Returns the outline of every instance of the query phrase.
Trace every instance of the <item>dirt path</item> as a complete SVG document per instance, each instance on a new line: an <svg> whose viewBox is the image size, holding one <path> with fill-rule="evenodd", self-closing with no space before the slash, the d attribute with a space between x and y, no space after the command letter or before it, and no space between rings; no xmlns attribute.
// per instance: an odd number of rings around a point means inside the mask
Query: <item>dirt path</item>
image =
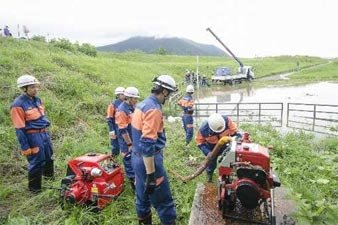
<svg viewBox="0 0 338 225"><path fill-rule="evenodd" d="M222 219L221 211L218 210L217 195L217 189L215 184L199 184L196 191L192 208L192 211L190 216L189 225L250 225L254 223L252 223L226 220ZM275 210L277 222L277 225L291 225L295 224L290 216L296 210L294 204L291 200L286 200L287 191L285 188L281 187L275 189Z"/></svg>
<svg viewBox="0 0 338 225"><path fill-rule="evenodd" d="M318 67L324 66L328 64L332 63L332 61L330 61L325 63L314 65L313 65L301 68L298 70L287 72L282 73L278 74L271 75L257 78L259 80L288 80L289 78L288 76L294 73L304 70L308 69L312 69Z"/></svg>

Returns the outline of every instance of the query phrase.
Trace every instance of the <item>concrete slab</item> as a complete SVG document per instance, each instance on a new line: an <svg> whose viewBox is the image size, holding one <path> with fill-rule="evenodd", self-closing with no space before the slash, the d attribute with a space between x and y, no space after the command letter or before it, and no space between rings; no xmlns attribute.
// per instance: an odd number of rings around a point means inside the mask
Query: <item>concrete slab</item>
<svg viewBox="0 0 338 225"><path fill-rule="evenodd" d="M251 225L252 223L237 221L224 220L222 217L221 211L218 210L217 193L217 189L216 184L206 184L198 183L195 194L189 221L189 225ZM277 225L290 225L295 224L289 216L296 211L294 202L287 199L288 190L282 187L280 187L275 189L275 202L276 206L275 208L277 223Z"/></svg>

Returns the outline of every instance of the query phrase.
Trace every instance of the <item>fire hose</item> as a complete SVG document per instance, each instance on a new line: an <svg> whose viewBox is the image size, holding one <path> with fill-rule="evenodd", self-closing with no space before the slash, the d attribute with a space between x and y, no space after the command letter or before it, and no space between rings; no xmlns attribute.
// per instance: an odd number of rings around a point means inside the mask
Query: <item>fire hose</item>
<svg viewBox="0 0 338 225"><path fill-rule="evenodd" d="M176 172L177 171L169 170L170 174L171 173L179 179L183 181L183 182L187 182L192 180L198 176L206 169L213 159L215 159L220 153L224 145L231 142L232 138L229 136L224 136L226 137L222 137L217 143L211 152L209 153L208 154L204 160L197 169L194 173L188 176L183 176Z"/></svg>

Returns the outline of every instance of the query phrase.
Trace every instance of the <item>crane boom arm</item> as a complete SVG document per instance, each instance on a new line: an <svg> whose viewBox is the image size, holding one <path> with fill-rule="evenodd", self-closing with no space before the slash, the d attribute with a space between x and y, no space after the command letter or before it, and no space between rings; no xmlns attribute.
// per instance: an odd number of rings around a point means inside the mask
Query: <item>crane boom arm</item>
<svg viewBox="0 0 338 225"><path fill-rule="evenodd" d="M229 54L230 53L231 56L239 63L240 67L243 67L244 66L242 62L238 59L230 49L223 43L213 31L209 28L205 29L210 32L216 39L226 50Z"/></svg>

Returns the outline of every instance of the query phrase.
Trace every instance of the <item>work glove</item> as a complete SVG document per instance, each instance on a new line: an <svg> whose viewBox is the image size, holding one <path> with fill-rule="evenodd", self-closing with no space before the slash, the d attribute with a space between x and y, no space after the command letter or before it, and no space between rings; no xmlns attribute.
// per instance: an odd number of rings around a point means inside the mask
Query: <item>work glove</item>
<svg viewBox="0 0 338 225"><path fill-rule="evenodd" d="M130 160L131 158L131 151L128 151L128 152L124 154L123 158L126 160Z"/></svg>
<svg viewBox="0 0 338 225"><path fill-rule="evenodd" d="M154 173L148 174L147 175L145 185L145 189L144 193L147 194L153 194L154 190L155 192L156 185L155 172Z"/></svg>
<svg viewBox="0 0 338 225"><path fill-rule="evenodd" d="M116 139L116 136L115 131L110 131L109 133L109 137L112 139Z"/></svg>
<svg viewBox="0 0 338 225"><path fill-rule="evenodd" d="M229 136L225 136L221 138L218 142L218 144L219 144L223 145L232 141L232 138Z"/></svg>

